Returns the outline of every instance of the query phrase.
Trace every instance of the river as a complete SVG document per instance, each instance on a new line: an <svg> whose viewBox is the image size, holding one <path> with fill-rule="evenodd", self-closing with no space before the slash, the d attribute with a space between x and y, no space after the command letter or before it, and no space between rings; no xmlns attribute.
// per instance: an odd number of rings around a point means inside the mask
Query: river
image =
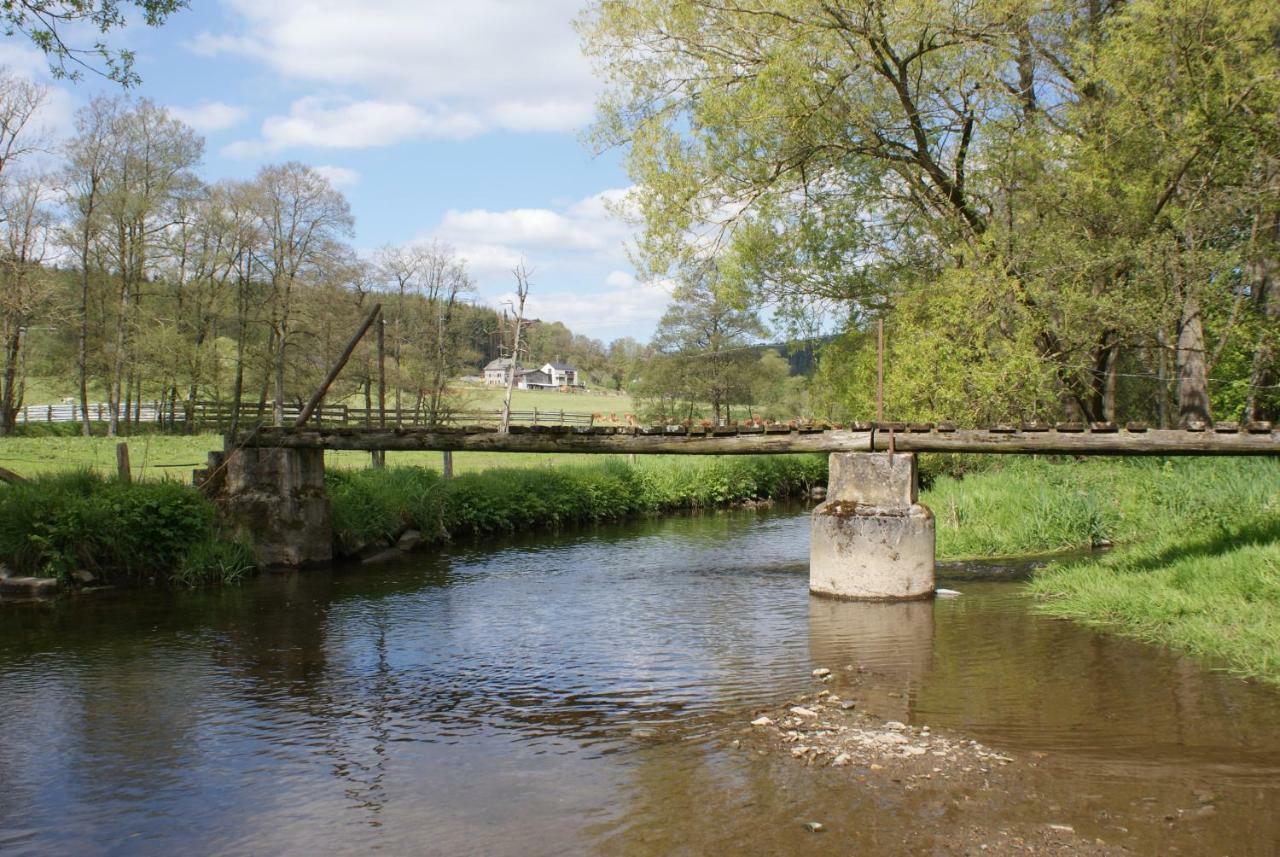
<svg viewBox="0 0 1280 857"><path fill-rule="evenodd" d="M46 603L0 602L0 854L325 854L787 854L818 847L838 853L896 854L905 828L929 825L943 854L950 825L977 826L995 838L1009 824L1057 824L1142 854L1274 854L1280 841L1280 693L1233 678L1191 659L1037 614L1008 568L972 564L952 570L960 597L899 605L863 605L811 599L807 593L808 516L801 508L671 518L413 555L394 565L265 576L242 587L192 592L109 592ZM833 690L860 668L859 705L870 714L969 738L1028 762L1027 787L976 819L938 798L864 788L847 770L813 767L735 745L755 713L812 690L817 666L834 670Z"/></svg>

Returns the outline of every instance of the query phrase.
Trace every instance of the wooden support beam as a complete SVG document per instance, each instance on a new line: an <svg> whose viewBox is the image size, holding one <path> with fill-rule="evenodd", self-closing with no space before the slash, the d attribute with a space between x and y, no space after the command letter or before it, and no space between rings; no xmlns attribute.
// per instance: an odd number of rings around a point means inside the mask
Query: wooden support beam
<svg viewBox="0 0 1280 857"><path fill-rule="evenodd" d="M1003 454L1134 455L1280 455L1280 432L1254 433L1191 432L1180 430L1148 430L1143 432L1074 430L1025 432L1018 430L962 429L891 433L888 429L842 430L800 429L784 433L696 434L678 426L612 430L604 427L516 426L510 433L460 428L370 430L317 428L304 429L263 427L254 436L243 436L247 446L374 451L457 451L642 454L706 454L717 455L888 451L892 443L897 452L953 452Z"/></svg>
<svg viewBox="0 0 1280 857"><path fill-rule="evenodd" d="M361 339L381 312L381 303L376 303L350 340L324 380L301 411L295 424L299 428L305 425L327 392L329 388L346 364Z"/></svg>

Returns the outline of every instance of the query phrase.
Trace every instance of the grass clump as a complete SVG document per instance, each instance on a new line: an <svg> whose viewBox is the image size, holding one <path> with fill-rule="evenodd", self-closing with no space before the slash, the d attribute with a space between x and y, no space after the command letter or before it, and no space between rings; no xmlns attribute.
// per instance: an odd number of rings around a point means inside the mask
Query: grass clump
<svg viewBox="0 0 1280 857"><path fill-rule="evenodd" d="M619 460L549 468L496 468L443 480L435 472L418 468L329 472L326 478L332 504L335 530L347 551L375 540L391 538L408 526L420 530L430 540L447 540L494 533L549 530L568 525L622 519L670 510L711 508L801 495L826 479L826 456L713 457L651 457L633 466Z"/></svg>
<svg viewBox="0 0 1280 857"><path fill-rule="evenodd" d="M17 573L71 580L74 572L85 569L103 582L132 582L151 581L191 585L204 582L237 580L253 568L251 548L219 540L214 508L201 494L186 486L170 482L121 483L86 471L38 478L31 481L0 487L0 560Z"/></svg>

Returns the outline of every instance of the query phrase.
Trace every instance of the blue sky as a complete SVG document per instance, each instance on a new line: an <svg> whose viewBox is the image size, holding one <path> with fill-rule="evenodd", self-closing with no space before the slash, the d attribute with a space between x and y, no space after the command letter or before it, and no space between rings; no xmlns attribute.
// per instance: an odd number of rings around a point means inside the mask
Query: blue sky
<svg viewBox="0 0 1280 857"><path fill-rule="evenodd" d="M637 282L624 250L631 229L606 211L603 200L622 196L629 184L616 151L594 157L580 140L598 88L571 24L584 0L361 0L197 0L158 31L136 25L113 36L112 43L135 50L142 83L136 92L168 107L206 136L205 178L250 178L263 163L296 159L320 168L348 197L357 221L356 247L367 252L383 244L440 238L466 256L484 302L498 302L512 289L511 268L522 256L534 273L530 313L607 341L625 335L647 340L668 299L664 287ZM76 106L111 85L88 76L80 84L54 82L48 124L64 131ZM16 41L0 49L0 62L36 76L43 75L43 60Z"/></svg>

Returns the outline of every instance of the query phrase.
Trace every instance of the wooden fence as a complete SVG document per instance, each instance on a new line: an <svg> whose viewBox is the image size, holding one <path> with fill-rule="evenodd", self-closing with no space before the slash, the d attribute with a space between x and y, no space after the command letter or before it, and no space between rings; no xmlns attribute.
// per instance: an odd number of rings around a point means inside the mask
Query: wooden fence
<svg viewBox="0 0 1280 857"><path fill-rule="evenodd" d="M339 405L328 405L317 408L310 419L310 423L330 426L373 427L381 425L379 410ZM512 410L511 423L525 425L591 426L595 422L593 414L560 410ZM62 423L82 421L82 411L78 404L24 406L17 415L18 424ZM187 412L184 404L170 405L154 402L133 408L127 421L136 424L187 425ZM230 427L234 410L233 403L200 401L192 404L190 421L196 429L224 430ZM501 420L501 410L467 410L441 415L438 423L453 425L497 425ZM273 421L273 405L269 403L262 407L256 403L241 403L239 410L239 426L245 427ZM386 427L429 425L429 414L422 410L403 409L399 412L389 408L385 413ZM88 406L90 421L105 422L110 419L110 406L104 402ZM283 406L284 423L289 426L296 421L302 409L296 402ZM127 420L122 410L121 423Z"/></svg>

